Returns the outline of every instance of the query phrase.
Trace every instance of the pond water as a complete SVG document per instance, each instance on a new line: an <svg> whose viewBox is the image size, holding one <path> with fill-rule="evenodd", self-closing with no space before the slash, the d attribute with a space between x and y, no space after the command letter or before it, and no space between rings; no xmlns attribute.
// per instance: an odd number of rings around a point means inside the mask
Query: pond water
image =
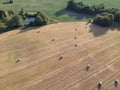
<svg viewBox="0 0 120 90"><path fill-rule="evenodd" d="M29 18L28 18L25 20L21 19L21 23L24 25L28 25L30 22L34 22L35 20L35 18L33 17Z"/></svg>

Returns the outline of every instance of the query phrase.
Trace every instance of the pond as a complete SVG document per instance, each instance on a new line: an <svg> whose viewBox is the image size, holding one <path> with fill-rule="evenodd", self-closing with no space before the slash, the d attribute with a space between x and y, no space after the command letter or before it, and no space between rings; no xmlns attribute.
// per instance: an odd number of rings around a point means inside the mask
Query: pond
<svg viewBox="0 0 120 90"><path fill-rule="evenodd" d="M24 25L28 25L30 22L34 22L36 18L34 17L30 17L32 18L28 18L25 20L21 19L21 23Z"/></svg>

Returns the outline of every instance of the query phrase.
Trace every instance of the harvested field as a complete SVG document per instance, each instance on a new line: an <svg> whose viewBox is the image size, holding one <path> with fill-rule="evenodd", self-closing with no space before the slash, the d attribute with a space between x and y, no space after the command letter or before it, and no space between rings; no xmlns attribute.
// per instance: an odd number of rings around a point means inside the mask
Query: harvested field
<svg viewBox="0 0 120 90"><path fill-rule="evenodd" d="M120 85L117 87L114 86L114 80L117 79L120 81L120 33L119 29L107 28L100 27L95 25L87 24L84 22L70 22L68 23L63 23L53 24L38 28L31 28L23 30L16 30L5 33L0 35L0 86L0 90L98 90L97 85L101 80L103 83L101 90L120 90ZM86 71L86 67L89 63L90 67L88 71Z"/></svg>

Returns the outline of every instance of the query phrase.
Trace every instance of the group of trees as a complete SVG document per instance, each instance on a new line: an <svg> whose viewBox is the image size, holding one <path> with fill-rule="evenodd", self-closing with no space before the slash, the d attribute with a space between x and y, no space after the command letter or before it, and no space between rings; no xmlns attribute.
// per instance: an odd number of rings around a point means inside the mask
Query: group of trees
<svg viewBox="0 0 120 90"><path fill-rule="evenodd" d="M109 26L114 22L120 22L120 10L119 9L111 8L112 9L105 8L104 4L94 5L90 6L82 2L78 2L77 4L74 0L69 0L68 2L67 9L74 11L78 13L82 13L91 14L96 16L93 22L93 23L104 26Z"/></svg>
<svg viewBox="0 0 120 90"><path fill-rule="evenodd" d="M81 2L77 3L73 0L69 0L68 2L67 9L72 10L79 13L85 13L89 14L87 13L92 14L97 14L103 12L104 12L105 8L104 4L96 5L91 6L84 4L86 3Z"/></svg>
<svg viewBox="0 0 120 90"><path fill-rule="evenodd" d="M14 29L19 27L23 25L22 24L20 20L20 17L17 15L13 15L10 19L6 20L6 24L8 31L10 29Z"/></svg>
<svg viewBox="0 0 120 90"><path fill-rule="evenodd" d="M12 10L6 11L0 10L0 32L4 32L9 30L12 29L19 27L22 25L20 21L20 19L18 15L15 15L13 11Z"/></svg>
<svg viewBox="0 0 120 90"><path fill-rule="evenodd" d="M32 21L27 25L24 26L42 26L48 24L48 20L46 16L42 13L41 12L37 12L33 14L25 13L23 9L20 9L22 10L18 13L20 14L13 14L15 13L11 10L6 11L0 10L0 33L3 32L17 28L23 26L21 19L25 20L29 18L34 17L35 19L35 21Z"/></svg>
<svg viewBox="0 0 120 90"><path fill-rule="evenodd" d="M114 19L114 18L113 14L107 13L100 13L102 14L98 14L95 18L93 22L93 23L103 26L108 27L113 23Z"/></svg>
<svg viewBox="0 0 120 90"><path fill-rule="evenodd" d="M35 21L33 22L31 22L27 25L32 26L41 26L49 24L48 23L48 19L43 16L39 13L35 16Z"/></svg>
<svg viewBox="0 0 120 90"><path fill-rule="evenodd" d="M46 16L42 13L41 12L37 12L33 14L27 13L22 9L21 9L19 13L19 15L23 18L21 19L26 20L28 18L35 18L35 21L31 21L28 25L29 26L42 26L48 24L48 20Z"/></svg>

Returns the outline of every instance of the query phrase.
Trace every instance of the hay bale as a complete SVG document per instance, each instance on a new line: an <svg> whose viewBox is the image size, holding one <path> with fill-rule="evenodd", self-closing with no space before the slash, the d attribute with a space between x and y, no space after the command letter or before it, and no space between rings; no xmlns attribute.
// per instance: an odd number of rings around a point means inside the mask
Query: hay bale
<svg viewBox="0 0 120 90"><path fill-rule="evenodd" d="M75 31L77 31L77 28L75 28Z"/></svg>
<svg viewBox="0 0 120 90"><path fill-rule="evenodd" d="M74 39L77 39L77 37L74 37Z"/></svg>
<svg viewBox="0 0 120 90"><path fill-rule="evenodd" d="M79 45L75 44L74 47L77 47Z"/></svg>
<svg viewBox="0 0 120 90"><path fill-rule="evenodd" d="M37 31L37 33L40 33L40 31Z"/></svg>
<svg viewBox="0 0 120 90"><path fill-rule="evenodd" d="M15 63L17 63L21 61L21 58L18 58Z"/></svg>
<svg viewBox="0 0 120 90"><path fill-rule="evenodd" d="M63 56L60 56L58 60L59 60L59 61L63 59Z"/></svg>
<svg viewBox="0 0 120 90"><path fill-rule="evenodd" d="M100 90L102 87L102 82L101 80L98 84L97 88L99 89L97 90Z"/></svg>
<svg viewBox="0 0 120 90"><path fill-rule="evenodd" d="M90 65L89 63L86 67L86 71L88 71L90 69Z"/></svg>
<svg viewBox="0 0 120 90"><path fill-rule="evenodd" d="M51 40L52 42L56 40L54 39Z"/></svg>
<svg viewBox="0 0 120 90"><path fill-rule="evenodd" d="M117 87L119 83L118 79L115 79L114 84L115 87Z"/></svg>

